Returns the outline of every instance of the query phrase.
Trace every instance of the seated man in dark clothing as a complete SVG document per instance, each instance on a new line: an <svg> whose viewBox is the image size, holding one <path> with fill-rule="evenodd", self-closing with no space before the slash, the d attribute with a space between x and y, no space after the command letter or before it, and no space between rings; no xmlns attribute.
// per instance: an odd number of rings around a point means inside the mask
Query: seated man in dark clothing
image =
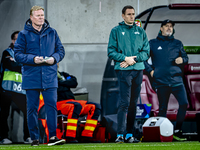
<svg viewBox="0 0 200 150"><path fill-rule="evenodd" d="M93 132L97 126L98 118L101 112L101 105L93 102L89 102L82 100L75 100L74 96L70 89L70 88L74 88L78 85L77 81L75 77L64 72L59 72L58 70L58 87L57 91L58 91L57 109L63 114L68 116L67 120L68 122L67 124L66 137L73 139L66 142L77 142L76 137L77 124L79 116L87 115L86 123L81 135L83 137L87 137L84 139L88 139L88 141L92 141L90 140L93 136Z"/></svg>

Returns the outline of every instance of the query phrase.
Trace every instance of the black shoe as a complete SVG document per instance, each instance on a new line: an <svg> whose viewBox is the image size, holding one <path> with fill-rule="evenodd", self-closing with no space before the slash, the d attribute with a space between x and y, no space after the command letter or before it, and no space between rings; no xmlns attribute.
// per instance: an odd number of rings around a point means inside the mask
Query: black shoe
<svg viewBox="0 0 200 150"><path fill-rule="evenodd" d="M186 141L187 139L182 137L182 132L183 131L179 130L176 132L176 130L173 136L173 140L176 141Z"/></svg>
<svg viewBox="0 0 200 150"><path fill-rule="evenodd" d="M58 139L56 136L54 139L50 139L48 143L48 146L59 145L61 145L65 143L65 140L63 139Z"/></svg>
<svg viewBox="0 0 200 150"><path fill-rule="evenodd" d="M32 141L31 146L39 146L39 140L33 140L33 143Z"/></svg>
<svg viewBox="0 0 200 150"><path fill-rule="evenodd" d="M125 143L140 143L142 141L135 139L137 138L131 137L130 136L127 140L125 137Z"/></svg>
<svg viewBox="0 0 200 150"><path fill-rule="evenodd" d="M123 136L118 136L116 140L115 139L115 143L124 143L124 139Z"/></svg>

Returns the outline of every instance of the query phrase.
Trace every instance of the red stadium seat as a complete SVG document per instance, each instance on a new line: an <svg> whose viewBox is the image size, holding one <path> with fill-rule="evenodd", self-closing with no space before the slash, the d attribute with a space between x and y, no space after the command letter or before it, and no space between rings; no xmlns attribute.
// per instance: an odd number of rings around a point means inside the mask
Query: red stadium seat
<svg viewBox="0 0 200 150"><path fill-rule="evenodd" d="M159 104L156 92L153 89L150 83L148 76L144 74L143 77L142 85L140 94L141 98L142 104L152 104L151 111L153 111L153 112L158 110L159 108Z"/></svg>
<svg viewBox="0 0 200 150"><path fill-rule="evenodd" d="M148 103L152 104L152 112L153 116L158 116L159 110L159 103L156 92L152 89L149 79L147 75L143 75L143 80L142 84L141 95L142 103ZM197 96L199 96L197 92L197 90L200 94L200 90L199 86L198 89L197 86L197 85L200 86L200 84L199 84L195 84L196 92L195 94L190 94L193 98L196 101L194 102L193 103L194 107L196 107L196 110L195 108L191 109L190 102L188 105L188 109L186 113L185 120L194 120L195 118L196 111L199 110L200 112L200 103L199 98L197 102ZM174 95L171 94L169 100L167 111L167 118L172 121L176 121L176 118L178 110L179 107L178 102L174 96ZM199 79L199 83L200 83L200 78ZM200 76L200 74L198 75ZM187 87L186 88L187 90ZM188 90L187 91L188 93Z"/></svg>
<svg viewBox="0 0 200 150"><path fill-rule="evenodd" d="M192 109L196 111L200 111L200 63L192 63L194 64L190 64L186 65L184 69L186 82L186 88L189 98L189 99L191 103Z"/></svg>

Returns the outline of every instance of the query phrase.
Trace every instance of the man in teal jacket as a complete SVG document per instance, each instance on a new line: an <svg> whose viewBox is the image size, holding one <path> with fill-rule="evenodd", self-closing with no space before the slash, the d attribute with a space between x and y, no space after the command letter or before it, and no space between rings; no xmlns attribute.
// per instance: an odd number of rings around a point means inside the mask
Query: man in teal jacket
<svg viewBox="0 0 200 150"><path fill-rule="evenodd" d="M125 126L126 126L126 131L125 142L130 143L136 143L140 141L133 137L134 124L136 113L136 107L137 101L139 97L143 75L144 63L149 57L149 52L150 50L148 40L145 32L142 28L137 26L134 22L135 18L135 9L131 6L125 6L122 10L122 17L124 21L119 23L119 25L115 27L111 30L108 46L108 57L113 60L114 60L115 64L115 70L117 74L120 93L119 91L119 100L120 102L117 115L117 122L118 122L116 143L123 143L124 141L123 135L125 131ZM127 126L125 123L126 117L127 113Z"/></svg>

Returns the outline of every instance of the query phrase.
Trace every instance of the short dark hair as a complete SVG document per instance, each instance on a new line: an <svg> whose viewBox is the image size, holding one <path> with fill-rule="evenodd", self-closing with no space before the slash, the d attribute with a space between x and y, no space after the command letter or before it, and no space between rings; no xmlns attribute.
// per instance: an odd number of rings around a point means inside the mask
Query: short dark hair
<svg viewBox="0 0 200 150"><path fill-rule="evenodd" d="M135 11L134 7L130 6L132 5L126 5L128 6L124 6L124 8L122 10L122 14L125 14L126 10L129 9L134 9Z"/></svg>
<svg viewBox="0 0 200 150"><path fill-rule="evenodd" d="M11 36L11 40L14 40L16 34L17 34L21 31L16 31L12 33Z"/></svg>

